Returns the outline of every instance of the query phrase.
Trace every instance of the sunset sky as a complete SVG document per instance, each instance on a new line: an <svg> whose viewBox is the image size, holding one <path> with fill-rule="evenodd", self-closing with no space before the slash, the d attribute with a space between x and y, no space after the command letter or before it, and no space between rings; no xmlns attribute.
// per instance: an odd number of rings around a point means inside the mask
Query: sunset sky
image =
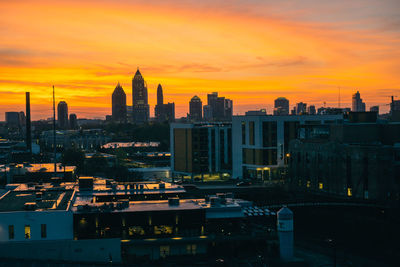
<svg viewBox="0 0 400 267"><path fill-rule="evenodd" d="M164 102L175 102L177 118L186 115L190 98L196 94L206 103L206 94L214 91L233 100L235 114L241 114L248 110L267 108L267 112L271 114L274 99L281 96L288 97L291 106L300 101L318 106L337 106L340 86L342 107L351 105L351 94L359 90L368 108L373 105L381 104L381 111L387 112L391 94L400 97L400 0L289 0L285 1L253 0L233 0L229 1L203 0L180 1L172 0L54 1L10 1L0 0L0 120L4 120L4 112L24 110L24 91L31 91L32 119L51 117L51 85L56 85L56 101L66 100L70 113L76 113L81 118L103 117L111 112L111 94L119 81L127 94L127 104L131 106L131 80L138 66L148 85L150 109L153 117L157 84L162 83L164 90Z"/></svg>

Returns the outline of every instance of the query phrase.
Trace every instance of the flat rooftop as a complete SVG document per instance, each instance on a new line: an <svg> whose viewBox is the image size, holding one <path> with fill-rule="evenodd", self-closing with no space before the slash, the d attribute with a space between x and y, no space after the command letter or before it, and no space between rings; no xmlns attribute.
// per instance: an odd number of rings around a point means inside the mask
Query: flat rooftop
<svg viewBox="0 0 400 267"><path fill-rule="evenodd" d="M36 207L34 211L59 210L66 210L73 194L73 190L56 190L18 190L10 191L2 196L0 199L0 212L22 211L26 211L25 206L26 203L36 203ZM42 192L42 201L36 201L36 193Z"/></svg>

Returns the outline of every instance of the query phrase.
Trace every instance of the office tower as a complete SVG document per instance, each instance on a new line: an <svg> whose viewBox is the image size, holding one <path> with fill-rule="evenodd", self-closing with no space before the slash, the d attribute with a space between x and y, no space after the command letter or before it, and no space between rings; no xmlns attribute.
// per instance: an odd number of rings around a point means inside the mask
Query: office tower
<svg viewBox="0 0 400 267"><path fill-rule="evenodd" d="M157 104L155 107L155 116L157 121L162 122L167 121L172 123L175 119L175 105L174 103L170 103L164 104L163 101L163 90L161 84L159 84L157 88Z"/></svg>
<svg viewBox="0 0 400 267"><path fill-rule="evenodd" d="M26 116L25 120L26 130L26 144L27 148L30 153L32 152L32 148L31 133L31 123L30 104L30 92L26 92Z"/></svg>
<svg viewBox="0 0 400 267"><path fill-rule="evenodd" d="M395 111L400 111L400 100L394 100L394 96L391 96L390 111L390 113L393 113Z"/></svg>
<svg viewBox="0 0 400 267"><path fill-rule="evenodd" d="M112 94L112 120L116 122L126 122L127 116L126 95L121 85L118 83Z"/></svg>
<svg viewBox="0 0 400 267"><path fill-rule="evenodd" d="M138 69L133 79L132 80L132 98L133 113L132 115L134 124L135 123L143 123L148 122L149 118L149 113L148 96L147 85Z"/></svg>
<svg viewBox="0 0 400 267"><path fill-rule="evenodd" d="M370 107L370 111L373 112L377 112L379 115L379 106L377 105L375 106Z"/></svg>
<svg viewBox="0 0 400 267"><path fill-rule="evenodd" d="M68 127L68 106L66 102L64 101L60 101L58 104L57 108L58 122L59 127L63 129L67 129Z"/></svg>
<svg viewBox="0 0 400 267"><path fill-rule="evenodd" d="M159 84L157 88L157 103L155 107L155 116L157 121L160 121L164 119L162 117L163 113L163 92L161 84Z"/></svg>
<svg viewBox="0 0 400 267"><path fill-rule="evenodd" d="M225 97L219 97L217 92L213 92L213 93L207 95L207 101L208 99L207 105L211 108L206 108L208 112L210 112L212 120L217 121L227 121L231 120L232 116L233 106L232 100L228 99L225 99Z"/></svg>
<svg viewBox="0 0 400 267"><path fill-rule="evenodd" d="M203 120L206 121L211 121L213 119L213 115L211 106L209 105L204 105L203 108Z"/></svg>
<svg viewBox="0 0 400 267"><path fill-rule="evenodd" d="M306 113L307 108L307 104L302 102L300 102L296 104L296 115L301 115Z"/></svg>
<svg viewBox="0 0 400 267"><path fill-rule="evenodd" d="M200 98L196 95L190 100L189 105L189 116L190 120L197 121L201 121L202 119L202 102Z"/></svg>
<svg viewBox="0 0 400 267"><path fill-rule="evenodd" d="M274 115L289 115L289 100L284 97L280 97L276 99L275 98L274 105Z"/></svg>
<svg viewBox="0 0 400 267"><path fill-rule="evenodd" d="M19 125L19 121L20 121L19 117L19 112L6 112L5 114L5 118L7 126L12 127L18 127Z"/></svg>
<svg viewBox="0 0 400 267"><path fill-rule="evenodd" d="M358 90L352 97L352 111L357 112L365 112L365 103L363 103L362 98L361 99L360 94Z"/></svg>
<svg viewBox="0 0 400 267"><path fill-rule="evenodd" d="M310 115L315 115L316 114L316 110L315 105L310 105L307 109L307 113Z"/></svg>
<svg viewBox="0 0 400 267"><path fill-rule="evenodd" d="M78 128L77 119L77 115L75 114L70 114L69 118L70 128L72 129L76 129Z"/></svg>

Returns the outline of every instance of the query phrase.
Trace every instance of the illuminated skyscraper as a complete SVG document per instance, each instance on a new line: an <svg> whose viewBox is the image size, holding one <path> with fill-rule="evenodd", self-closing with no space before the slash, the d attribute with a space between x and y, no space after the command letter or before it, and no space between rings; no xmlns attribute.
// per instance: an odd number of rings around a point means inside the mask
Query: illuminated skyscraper
<svg viewBox="0 0 400 267"><path fill-rule="evenodd" d="M118 82L118 84L113 92L112 97L112 117L113 121L121 122L125 122L127 117L126 114L127 114L126 99L126 95L121 85Z"/></svg>
<svg viewBox="0 0 400 267"><path fill-rule="evenodd" d="M133 122L136 123L141 123L148 122L149 118L149 113L148 96L147 85L138 69L132 81L132 90Z"/></svg>
<svg viewBox="0 0 400 267"><path fill-rule="evenodd" d="M66 102L64 101L60 101L58 104L57 108L58 122L59 127L63 129L67 129L68 127L68 106Z"/></svg>

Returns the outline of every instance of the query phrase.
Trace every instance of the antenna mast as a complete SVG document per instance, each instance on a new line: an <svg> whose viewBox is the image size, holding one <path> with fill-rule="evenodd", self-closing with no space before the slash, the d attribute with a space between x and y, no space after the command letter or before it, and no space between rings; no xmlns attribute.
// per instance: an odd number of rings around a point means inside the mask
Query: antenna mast
<svg viewBox="0 0 400 267"><path fill-rule="evenodd" d="M56 151L56 129L55 106L55 93L54 84L53 87L53 138L54 156L54 177L56 177L57 171L56 164L57 166Z"/></svg>

